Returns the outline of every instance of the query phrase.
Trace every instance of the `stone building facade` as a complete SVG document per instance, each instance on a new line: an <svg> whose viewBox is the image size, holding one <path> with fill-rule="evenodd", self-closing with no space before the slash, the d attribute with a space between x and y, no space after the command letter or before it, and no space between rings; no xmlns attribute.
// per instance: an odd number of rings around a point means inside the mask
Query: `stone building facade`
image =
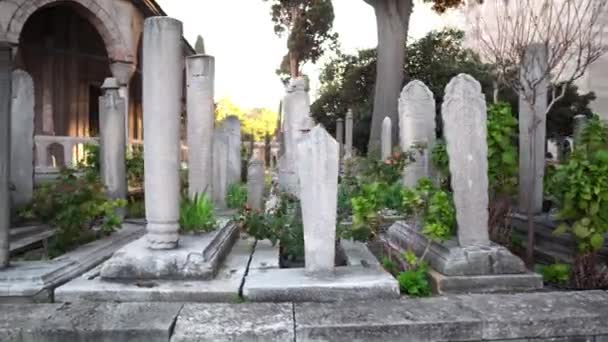
<svg viewBox="0 0 608 342"><path fill-rule="evenodd" d="M0 44L11 46L13 53L13 68L26 71L34 81L36 170L42 172L64 165L71 165L81 158L84 144L94 143L99 131L99 109L98 100L101 93L101 85L106 77L115 77L120 85L120 95L127 100L128 108L125 122L128 143L137 144L143 139L142 116L141 38L144 18L151 16L166 15L154 0L0 0ZM183 40L184 56L193 53L192 48Z"/></svg>

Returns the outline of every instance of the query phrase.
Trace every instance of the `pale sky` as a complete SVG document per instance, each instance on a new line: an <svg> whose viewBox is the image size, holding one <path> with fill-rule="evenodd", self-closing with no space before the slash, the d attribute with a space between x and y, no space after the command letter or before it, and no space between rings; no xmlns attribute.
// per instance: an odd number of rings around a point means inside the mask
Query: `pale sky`
<svg viewBox="0 0 608 342"><path fill-rule="evenodd" d="M182 21L184 25L184 36L193 46L199 33L205 38L206 53L214 55L216 60L216 100L229 96L237 105L244 107L266 107L277 111L279 102L285 91L275 72L282 58L287 53L286 40L275 36L269 12L269 5L261 0L157 0L168 15ZM362 0L333 0L335 15L334 29L339 35L339 40L343 51L352 53L359 49L370 48L377 46L376 24L373 9ZM409 37L415 39L423 36L432 29L439 29L447 25L452 26L461 24L460 14L452 13L440 17L431 10L429 4L422 4L421 0L415 0L416 6L411 19ZM318 73L324 62L320 61L315 65L305 65L303 71L311 77L311 97L315 97L315 92L318 82Z"/></svg>

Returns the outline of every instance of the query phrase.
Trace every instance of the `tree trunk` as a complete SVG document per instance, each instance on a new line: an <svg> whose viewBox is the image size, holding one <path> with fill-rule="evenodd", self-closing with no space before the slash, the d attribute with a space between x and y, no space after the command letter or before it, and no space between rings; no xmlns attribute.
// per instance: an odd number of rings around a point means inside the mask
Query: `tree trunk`
<svg viewBox="0 0 608 342"><path fill-rule="evenodd" d="M404 74L405 47L410 17L413 5L412 0L364 0L374 8L377 21L378 37L378 53L377 70L371 131L368 147L370 152L379 152L382 122L387 115L394 123L398 123L398 99L403 84ZM393 134L393 141L397 142L399 124L394 124L392 128Z"/></svg>

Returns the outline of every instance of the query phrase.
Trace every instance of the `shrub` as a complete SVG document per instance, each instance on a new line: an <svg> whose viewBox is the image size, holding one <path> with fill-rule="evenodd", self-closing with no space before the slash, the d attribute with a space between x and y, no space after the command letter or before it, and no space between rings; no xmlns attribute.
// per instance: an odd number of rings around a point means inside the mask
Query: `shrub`
<svg viewBox="0 0 608 342"><path fill-rule="evenodd" d="M399 273L397 277L401 293L404 294L415 297L426 297L431 295L432 293L429 281L428 270L428 266L423 261L418 259L412 252L404 252L404 257L411 269Z"/></svg>
<svg viewBox="0 0 608 342"><path fill-rule="evenodd" d="M180 211L180 218L179 220L181 231L188 233L195 233L206 232L214 230L216 226L216 221L214 213L214 206L212 201L205 195L196 194L192 199L186 195L182 200Z"/></svg>
<svg viewBox="0 0 608 342"><path fill-rule="evenodd" d="M23 214L30 218L35 218L56 228L56 233L49 243L49 256L54 257L62 254L80 245L91 241L100 236L108 235L120 226L121 222L116 210L127 205L126 200L111 200L105 194L104 188L98 176L94 172L86 173L81 177L77 177L73 169L63 169L55 182L44 184L35 191L32 204Z"/></svg>
<svg viewBox="0 0 608 342"><path fill-rule="evenodd" d="M245 207L247 200L247 186L240 183L235 183L230 185L227 191L226 199L226 203L229 209L239 209Z"/></svg>
<svg viewBox="0 0 608 342"><path fill-rule="evenodd" d="M422 233L431 240L440 242L450 239L454 234L456 223L456 213L451 194L436 187L429 178L421 178L415 189L403 189L403 212L407 215L421 218L422 228Z"/></svg>
<svg viewBox="0 0 608 342"><path fill-rule="evenodd" d="M132 146L131 150L128 154L126 160L126 170L128 183L130 187L138 188L143 187L144 179L144 167L143 146Z"/></svg>
<svg viewBox="0 0 608 342"><path fill-rule="evenodd" d="M571 267L567 264L560 263L556 263L551 265L542 265L537 268L538 271L543 277L544 282L557 284L564 285L568 284L570 280Z"/></svg>

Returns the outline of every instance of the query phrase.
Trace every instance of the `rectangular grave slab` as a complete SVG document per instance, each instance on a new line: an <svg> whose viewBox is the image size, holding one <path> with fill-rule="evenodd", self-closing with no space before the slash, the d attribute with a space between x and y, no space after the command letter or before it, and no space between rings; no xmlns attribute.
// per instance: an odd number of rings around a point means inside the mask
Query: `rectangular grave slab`
<svg viewBox="0 0 608 342"><path fill-rule="evenodd" d="M126 223L122 229L105 238L89 243L50 261L28 261L12 263L10 268L0 271L0 302L30 301L41 302L47 302L52 300L54 289L59 286L96 266L111 256L113 252L132 241L142 236L145 227Z"/></svg>
<svg viewBox="0 0 608 342"><path fill-rule="evenodd" d="M216 304L212 305L198 304L186 304L178 316L171 342L191 342L210 341L219 342L242 341L254 341L275 342L294 341L294 321L292 304L262 303L248 303L246 304Z"/></svg>
<svg viewBox="0 0 608 342"><path fill-rule="evenodd" d="M215 278L208 280L157 280L118 282L104 280L99 275L99 268L88 273L56 289L55 302L77 302L81 301L104 302L235 302L239 300L239 294L251 255L254 243L253 239L246 237L238 239L219 269Z"/></svg>
<svg viewBox="0 0 608 342"><path fill-rule="evenodd" d="M238 227L227 218L223 218L218 221L218 230L198 235L184 235L180 236L178 248L170 250L153 250L149 248L146 237L137 240L124 247L115 253L112 258L103 264L100 273L102 278L112 280L153 280L157 279L176 280L188 279L203 280L213 279L221 262L230 250L238 234Z"/></svg>
<svg viewBox="0 0 608 342"><path fill-rule="evenodd" d="M341 240L339 248L343 252L347 266L336 267L333 273L325 274L311 274L303 268L279 269L278 265L279 249L278 245L273 246L268 242L258 243L253 253L251 265L243 286L242 295L246 300L264 302L301 302L314 301L327 302L349 300L358 300L370 298L399 298L399 289L397 281L381 267L378 261L363 243ZM269 258L276 258L274 264Z"/></svg>

